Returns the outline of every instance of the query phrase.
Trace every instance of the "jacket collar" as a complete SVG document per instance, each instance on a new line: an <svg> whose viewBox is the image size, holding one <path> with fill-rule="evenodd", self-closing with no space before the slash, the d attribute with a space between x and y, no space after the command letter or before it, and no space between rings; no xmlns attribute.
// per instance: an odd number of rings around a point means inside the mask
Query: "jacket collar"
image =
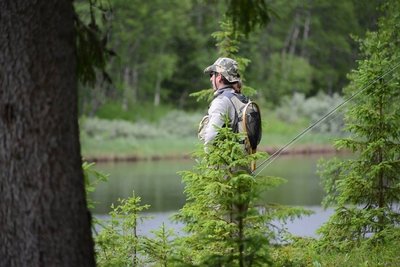
<svg viewBox="0 0 400 267"><path fill-rule="evenodd" d="M229 86L224 86L226 87L223 87L215 91L214 94L215 97L221 94L226 91L229 91L234 93L235 92L233 88Z"/></svg>

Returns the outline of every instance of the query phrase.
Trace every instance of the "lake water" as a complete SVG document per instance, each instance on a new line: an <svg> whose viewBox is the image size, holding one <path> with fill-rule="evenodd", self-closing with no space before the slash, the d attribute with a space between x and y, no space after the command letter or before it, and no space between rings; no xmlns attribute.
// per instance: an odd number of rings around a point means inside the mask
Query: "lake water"
<svg viewBox="0 0 400 267"><path fill-rule="evenodd" d="M138 229L145 234L152 230L156 229L163 223L178 230L183 226L170 223L169 217L180 209L185 204L184 188L178 171L191 170L194 164L193 160L176 160L174 161L156 161L109 163L103 163L95 165L95 169L110 175L109 181L98 185L95 192L91 196L93 200L97 202L96 207L92 212L97 216L102 217L108 213L112 203L116 204L118 198L126 198L132 196L133 191L142 198L142 204L152 205L145 215L149 215L154 218L145 221ZM263 170L262 174L285 178L288 182L273 190L266 192L263 196L264 201L294 206L301 206L313 210L315 214L294 221L287 225L290 232L303 236L315 236L315 231L322 223L326 221L332 212L331 210L324 211L320 206L324 193L320 184L320 180L316 173L317 163L321 157L329 158L333 156L299 155L301 156L282 156Z"/></svg>

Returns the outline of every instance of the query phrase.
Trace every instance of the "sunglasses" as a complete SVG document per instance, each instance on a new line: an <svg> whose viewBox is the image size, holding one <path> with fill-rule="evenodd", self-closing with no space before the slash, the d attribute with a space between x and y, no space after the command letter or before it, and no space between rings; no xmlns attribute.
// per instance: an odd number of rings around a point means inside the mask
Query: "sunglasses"
<svg viewBox="0 0 400 267"><path fill-rule="evenodd" d="M214 75L218 73L215 72L210 72L209 76L210 74L210 78Z"/></svg>

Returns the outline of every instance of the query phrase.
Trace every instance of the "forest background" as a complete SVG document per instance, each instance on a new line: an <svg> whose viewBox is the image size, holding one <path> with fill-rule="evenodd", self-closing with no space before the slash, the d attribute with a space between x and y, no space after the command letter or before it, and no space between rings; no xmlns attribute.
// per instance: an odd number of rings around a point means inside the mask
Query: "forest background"
<svg viewBox="0 0 400 267"><path fill-rule="evenodd" d="M82 152L85 158L153 157L182 155L190 152L195 148L198 123L208 108L208 102L197 102L191 93L210 87L209 79L203 72L204 68L213 63L218 56L218 51L213 33L221 30L220 24L227 8L222 1L180 0L163 1L114 0L107 2L98 2L95 12L101 20L100 27L105 34L103 38L112 52L102 79L98 79L94 87L81 85L79 95ZM251 97L262 106L264 135L262 146L266 147L279 146L287 142L303 129L343 101L342 90L348 83L346 75L355 67L359 54L357 38L363 38L368 30L376 30L377 20L381 14L379 7L382 1L331 0L315 1L272 0L268 2L272 16L267 26L258 28L240 39L238 55L251 60L243 75L245 85L257 89L257 94ZM331 139L342 135L343 116L339 112L300 141L305 145L331 144ZM75 1L76 9L83 19L90 20L89 4L85 1Z"/></svg>

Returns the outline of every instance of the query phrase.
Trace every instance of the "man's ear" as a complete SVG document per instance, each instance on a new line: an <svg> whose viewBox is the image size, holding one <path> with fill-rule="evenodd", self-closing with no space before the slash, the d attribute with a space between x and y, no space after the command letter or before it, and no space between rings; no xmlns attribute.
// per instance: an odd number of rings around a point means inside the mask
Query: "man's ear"
<svg viewBox="0 0 400 267"><path fill-rule="evenodd" d="M217 77L215 78L217 78L217 82L220 83L222 80L222 74L218 73Z"/></svg>

